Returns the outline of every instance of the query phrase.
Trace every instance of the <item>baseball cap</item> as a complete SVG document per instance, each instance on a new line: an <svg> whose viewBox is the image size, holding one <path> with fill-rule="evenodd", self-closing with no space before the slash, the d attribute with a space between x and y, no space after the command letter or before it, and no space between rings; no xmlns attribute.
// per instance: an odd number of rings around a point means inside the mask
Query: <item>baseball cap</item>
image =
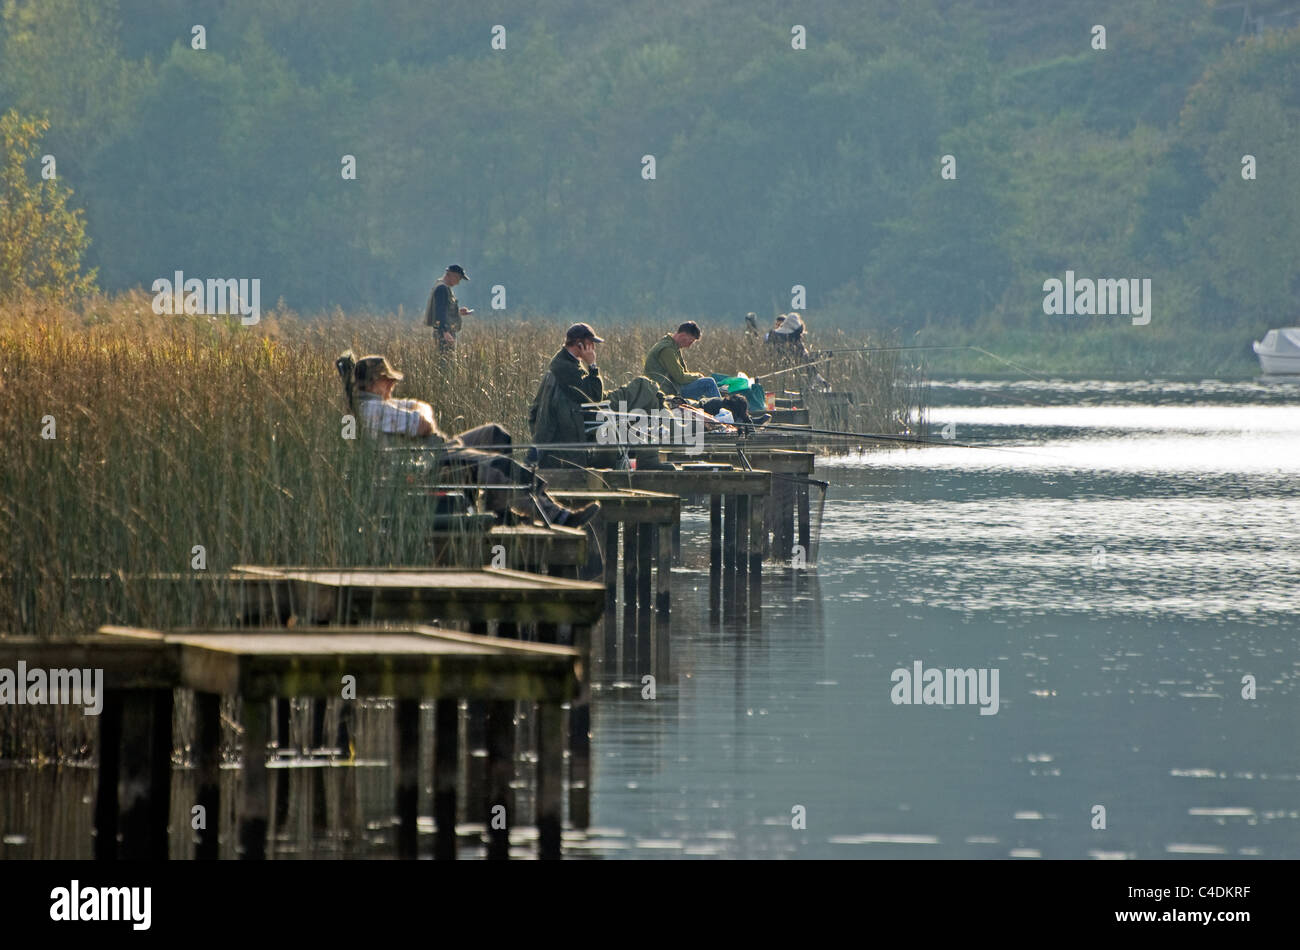
<svg viewBox="0 0 1300 950"><path fill-rule="evenodd" d="M591 339L598 344L606 342L596 334L594 330L589 324L583 323L575 323L569 327L566 332L565 339L566 345L585 339Z"/></svg>
<svg viewBox="0 0 1300 950"><path fill-rule="evenodd" d="M469 281L470 279L461 265L457 264L453 264L446 268L447 271L459 275L464 281Z"/></svg>

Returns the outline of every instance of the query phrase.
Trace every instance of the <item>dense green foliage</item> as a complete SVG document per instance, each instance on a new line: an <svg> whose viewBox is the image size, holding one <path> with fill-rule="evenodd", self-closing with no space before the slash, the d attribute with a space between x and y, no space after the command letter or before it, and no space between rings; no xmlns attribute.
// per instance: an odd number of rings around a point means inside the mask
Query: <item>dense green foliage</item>
<svg viewBox="0 0 1300 950"><path fill-rule="evenodd" d="M84 215L68 206L71 191L57 181L57 163L46 164L51 173L37 182L30 177L26 165L38 155L37 147L40 134L48 127L48 122L23 117L13 110L0 116L0 299L35 293L78 295L94 290L94 273L81 273L81 261L87 243Z"/></svg>
<svg viewBox="0 0 1300 950"><path fill-rule="evenodd" d="M1042 281L1065 275L1153 278L1153 332L1237 329L1247 335L1297 320L1300 262L1300 29L1255 29L1256 19L1288 4L1145 0L1060 4L1029 0L936 0L808 5L796 15L774 0L694 0L629 6L562 0L518 4L451 0L5 0L0 28L0 105L51 118L46 146L85 206L100 281L111 290L144 285L180 269L191 275L261 277L263 299L302 308L423 309L430 282L447 262L462 261L474 279L460 297L488 319L492 284L507 287L507 314L726 318L789 309L792 284L807 286L807 307L824 326L907 331L946 322L987 329L1073 333L1124 318L1044 316ZM807 50L791 49L794 22L807 28ZM940 178L942 155L955 156L957 180ZM1092 25L1106 25L1106 50L1092 49ZM506 50L491 49L493 25L506 26ZM193 25L206 27L206 50L190 48ZM357 180L342 177L342 155L356 156ZM1256 156L1258 178L1242 179L1244 154ZM642 179L644 154L656 156L656 180Z"/></svg>

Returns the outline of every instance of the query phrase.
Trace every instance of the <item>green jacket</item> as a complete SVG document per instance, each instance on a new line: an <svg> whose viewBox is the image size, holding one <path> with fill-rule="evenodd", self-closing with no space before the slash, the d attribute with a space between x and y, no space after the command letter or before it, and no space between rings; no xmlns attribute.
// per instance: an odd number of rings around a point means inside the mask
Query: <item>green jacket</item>
<svg viewBox="0 0 1300 950"><path fill-rule="evenodd" d="M644 367L644 374L656 382L664 392L671 395L679 392L681 387L700 378L700 374L688 372L681 350L673 339L673 335L669 334L655 344L646 357Z"/></svg>

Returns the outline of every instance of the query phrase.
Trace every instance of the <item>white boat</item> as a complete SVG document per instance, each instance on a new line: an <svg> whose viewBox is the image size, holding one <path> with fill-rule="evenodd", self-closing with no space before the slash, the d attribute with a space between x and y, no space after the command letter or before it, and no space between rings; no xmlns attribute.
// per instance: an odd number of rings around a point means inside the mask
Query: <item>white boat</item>
<svg viewBox="0 0 1300 950"><path fill-rule="evenodd" d="M1253 342L1253 348L1259 359L1263 373L1267 375L1289 375L1300 374L1300 326L1268 330L1262 341Z"/></svg>

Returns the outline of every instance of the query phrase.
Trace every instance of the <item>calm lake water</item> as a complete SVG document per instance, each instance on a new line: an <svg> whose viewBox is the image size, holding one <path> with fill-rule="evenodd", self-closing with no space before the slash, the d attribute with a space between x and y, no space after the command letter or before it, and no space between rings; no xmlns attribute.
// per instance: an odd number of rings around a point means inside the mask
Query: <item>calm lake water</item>
<svg viewBox="0 0 1300 950"><path fill-rule="evenodd" d="M933 388L933 431L951 422L956 441L1003 445L1007 450L946 448L880 450L822 461L816 475L831 482L815 576L783 576L767 584L762 631L710 630L702 603L708 575L680 572L673 642L681 675L651 703L634 690L606 691L597 710L595 816L621 854L832 857L1300 857L1300 648L1300 386L957 383ZM976 706L894 705L891 672L920 660L926 667L999 669L1000 709L985 717ZM1242 676L1255 677L1257 698L1242 699ZM806 830L790 827L796 805L806 808ZM1105 807L1105 830L1092 829L1096 805Z"/></svg>
<svg viewBox="0 0 1300 950"><path fill-rule="evenodd" d="M1300 386L1243 384L981 383L936 384L931 395L933 431L951 422L955 441L987 446L880 450L822 459L816 476L830 482L816 570L767 570L761 627L710 625L704 512L684 516L682 565L674 574L672 676L659 681L656 700L642 700L640 684L611 673L595 687L593 826L586 836L566 835L568 852L603 857L1023 857L1027 858L1300 857L1300 659L1295 612L1300 602ZM378 856L391 853L392 777L380 742L360 768L283 769L279 785L283 856ZM93 769L0 771L5 857L88 855ZM997 714L981 715L979 706L894 704L892 672L922 667L998 670ZM173 793L177 824L190 791L182 774ZM391 713L371 709L376 736ZM1254 677L1256 698L1242 698L1244 676ZM1105 808L1105 829L1093 829L1096 805ZM791 827L798 807L807 827Z"/></svg>

